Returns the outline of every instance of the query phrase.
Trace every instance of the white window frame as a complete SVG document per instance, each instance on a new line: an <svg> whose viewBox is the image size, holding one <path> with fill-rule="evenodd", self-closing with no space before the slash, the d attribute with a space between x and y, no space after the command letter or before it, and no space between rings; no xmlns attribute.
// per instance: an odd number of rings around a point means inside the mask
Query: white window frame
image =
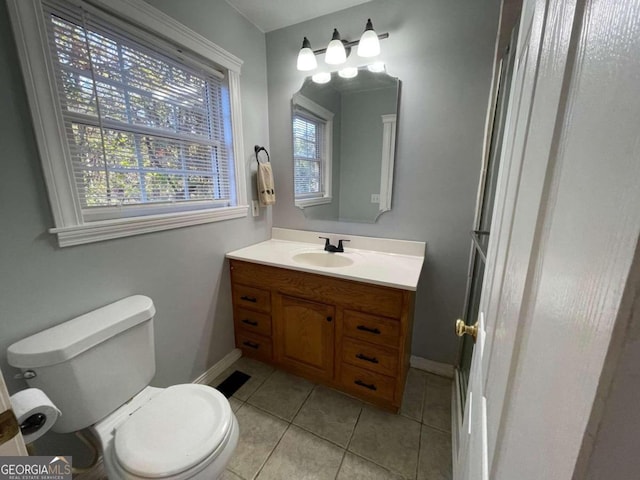
<svg viewBox="0 0 640 480"><path fill-rule="evenodd" d="M332 177L333 123L334 113L301 94L296 92L292 99L292 120L295 113L296 107L306 110L325 122L324 143L324 156L322 164L323 178L323 191L321 196L306 198L295 198L294 202L296 207L303 209L310 206L328 204L332 202ZM295 184L294 186L294 198L295 196Z"/></svg>
<svg viewBox="0 0 640 480"><path fill-rule="evenodd" d="M229 89L236 206L163 213L151 215L85 222L74 183L61 108L59 104L52 61L49 55L46 25L40 0L7 0L12 25L22 69L36 137L55 225L49 232L57 235L59 245L63 247L181 227L244 217L248 214L244 160L240 89L241 60L142 0L87 0L89 4L111 13L150 33L150 38L157 36L168 40L178 47L186 49L227 70Z"/></svg>

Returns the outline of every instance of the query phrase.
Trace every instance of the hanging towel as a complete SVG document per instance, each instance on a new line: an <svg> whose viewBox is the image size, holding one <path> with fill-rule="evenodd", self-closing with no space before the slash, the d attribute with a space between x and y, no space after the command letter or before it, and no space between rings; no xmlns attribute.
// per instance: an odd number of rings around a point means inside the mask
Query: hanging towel
<svg viewBox="0 0 640 480"><path fill-rule="evenodd" d="M273 174L270 162L265 163L259 163L257 173L257 186L259 202L261 206L265 206L272 205L276 203Z"/></svg>

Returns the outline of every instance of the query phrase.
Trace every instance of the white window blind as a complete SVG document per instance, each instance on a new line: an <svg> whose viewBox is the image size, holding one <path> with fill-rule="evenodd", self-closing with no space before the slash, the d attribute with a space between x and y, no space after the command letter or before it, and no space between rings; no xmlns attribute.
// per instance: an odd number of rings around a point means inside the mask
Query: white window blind
<svg viewBox="0 0 640 480"><path fill-rule="evenodd" d="M43 5L49 43L76 191L85 221L98 220L165 211L235 205L233 178L229 96L222 73L191 59L188 61L134 36L112 19L64 2L46 1Z"/></svg>
<svg viewBox="0 0 640 480"><path fill-rule="evenodd" d="M324 196L324 187L323 183L324 173L325 144L324 139L326 122L300 109L296 109L293 118L294 181L296 198L311 198Z"/></svg>

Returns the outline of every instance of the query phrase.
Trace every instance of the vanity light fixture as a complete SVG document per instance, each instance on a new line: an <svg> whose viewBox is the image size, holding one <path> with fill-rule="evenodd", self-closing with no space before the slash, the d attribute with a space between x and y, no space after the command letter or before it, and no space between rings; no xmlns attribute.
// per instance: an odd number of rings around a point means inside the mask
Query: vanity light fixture
<svg viewBox="0 0 640 480"><path fill-rule="evenodd" d="M378 36L373 28L371 19L368 19L365 29L360 39L358 46L357 52L358 56L367 58L377 56L380 52L380 45L379 41Z"/></svg>
<svg viewBox="0 0 640 480"><path fill-rule="evenodd" d="M321 73L317 73L312 76L312 81L315 83L319 84L323 84L328 83L331 79L331 74L328 72L319 72Z"/></svg>
<svg viewBox="0 0 640 480"><path fill-rule="evenodd" d="M342 69L338 71L338 75L343 78L353 78L357 76L358 74L358 69L355 67L348 67Z"/></svg>
<svg viewBox="0 0 640 480"><path fill-rule="evenodd" d="M346 50L339 33L337 29L334 28L332 39L329 44L326 50L325 59L325 63L332 65L338 65L344 63L346 60Z"/></svg>
<svg viewBox="0 0 640 480"><path fill-rule="evenodd" d="M334 28L332 38L326 49L312 50L308 38L304 37L302 47L298 54L297 67L298 71L310 71L317 67L316 55L325 54L325 62L330 65L339 65L345 63L352 47L358 47L357 53L361 57L369 58L377 56L380 52L380 47L379 40L385 39L389 37L389 33L377 34L373 28L371 19L368 19L364 32L359 40L349 42L342 40L337 28Z"/></svg>
<svg viewBox="0 0 640 480"><path fill-rule="evenodd" d="M300 71L307 71L314 70L317 66L317 61L314 53L312 49L309 41L307 37L304 37L302 47L298 55L297 62L297 69Z"/></svg>

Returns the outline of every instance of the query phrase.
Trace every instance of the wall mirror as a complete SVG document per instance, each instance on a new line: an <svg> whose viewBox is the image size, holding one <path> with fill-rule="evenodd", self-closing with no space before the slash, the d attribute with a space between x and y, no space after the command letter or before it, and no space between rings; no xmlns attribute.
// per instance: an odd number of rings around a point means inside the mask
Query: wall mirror
<svg viewBox="0 0 640 480"><path fill-rule="evenodd" d="M295 205L302 209L307 218L366 223L375 223L380 214L391 209L397 118L400 90L400 80L383 72L374 72L365 67L351 69L350 78L343 78L334 71L325 83L318 83L310 77L306 78L301 89L292 97L292 120Z"/></svg>

